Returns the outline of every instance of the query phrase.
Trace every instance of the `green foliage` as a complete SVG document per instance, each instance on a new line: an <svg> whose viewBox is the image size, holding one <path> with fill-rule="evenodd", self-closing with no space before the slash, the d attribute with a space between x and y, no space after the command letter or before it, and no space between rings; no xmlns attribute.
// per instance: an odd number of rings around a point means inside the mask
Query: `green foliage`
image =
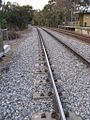
<svg viewBox="0 0 90 120"><path fill-rule="evenodd" d="M16 6L15 8L10 10L7 12L6 13L6 19L8 23L12 26L15 25L13 26L17 26L21 29L25 28L29 22L31 22L33 15L32 11L32 7L30 6L25 6L19 7L21 6Z"/></svg>
<svg viewBox="0 0 90 120"><path fill-rule="evenodd" d="M3 29L7 27L7 23L6 19L2 19L1 24L1 25Z"/></svg>
<svg viewBox="0 0 90 120"><path fill-rule="evenodd" d="M35 25L46 26L52 27L56 27L60 24L62 24L64 16L63 15L62 11L58 10L54 8L54 4L53 1L49 1L49 2L44 8L42 11L35 11L34 13L34 17L33 22Z"/></svg>
<svg viewBox="0 0 90 120"><path fill-rule="evenodd" d="M39 11L34 11L33 24L36 25L44 25L44 20L42 11L37 12Z"/></svg>
<svg viewBox="0 0 90 120"><path fill-rule="evenodd" d="M7 25L10 27L18 27L19 29L23 29L27 27L28 23L31 23L33 16L33 12L32 7L28 5L26 6L20 6L16 3L12 4L9 2L8 1L6 5L3 5L3 9L0 11L2 16L1 17L1 23L2 27L7 27Z"/></svg>

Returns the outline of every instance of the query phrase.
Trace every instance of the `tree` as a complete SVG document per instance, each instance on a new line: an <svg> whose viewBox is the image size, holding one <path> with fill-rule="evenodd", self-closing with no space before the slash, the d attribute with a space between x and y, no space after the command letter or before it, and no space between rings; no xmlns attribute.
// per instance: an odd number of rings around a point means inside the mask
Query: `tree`
<svg viewBox="0 0 90 120"><path fill-rule="evenodd" d="M47 5L45 5L44 9L41 11L35 11L34 14L34 20L33 18L34 22L35 25L47 26L52 27L56 27L60 24L62 24L63 20L63 15L62 11L59 10L55 8L55 1L54 0L50 0Z"/></svg>
<svg viewBox="0 0 90 120"><path fill-rule="evenodd" d="M13 27L20 27L18 28L23 29L27 27L27 24L31 22L33 17L33 13L32 6L26 5L28 6L19 6L18 3L15 2L12 4L9 2L6 3L8 4L4 4L2 9L1 12L2 18L1 16L2 20L2 27L8 26Z"/></svg>

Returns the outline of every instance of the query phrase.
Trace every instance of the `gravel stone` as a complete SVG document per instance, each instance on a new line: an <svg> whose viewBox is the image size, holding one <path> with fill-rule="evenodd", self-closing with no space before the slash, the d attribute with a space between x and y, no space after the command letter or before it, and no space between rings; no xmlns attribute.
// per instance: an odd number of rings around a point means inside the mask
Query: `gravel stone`
<svg viewBox="0 0 90 120"><path fill-rule="evenodd" d="M34 86L34 80L38 80L47 79L48 75L46 74L36 74L36 70L38 69L39 65L39 57L38 38L38 34L36 29L34 27L30 33L29 32L27 38L23 41L20 44L16 51L13 52L12 60L11 60L9 65L9 69L6 70L6 66L0 74L1 75L0 78L0 120L30 120L33 112L34 114L35 112L40 110L43 111L47 110L51 110L52 104L50 100L49 102L45 100L44 101L40 100L37 101L33 100L33 93L34 93L36 89L40 89ZM45 89L46 91L46 88Z"/></svg>

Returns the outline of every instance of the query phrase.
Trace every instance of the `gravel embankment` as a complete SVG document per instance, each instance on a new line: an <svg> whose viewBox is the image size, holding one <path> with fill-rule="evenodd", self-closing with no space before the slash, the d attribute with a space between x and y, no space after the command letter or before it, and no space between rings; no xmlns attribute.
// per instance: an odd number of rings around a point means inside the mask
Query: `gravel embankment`
<svg viewBox="0 0 90 120"><path fill-rule="evenodd" d="M53 64L53 67L56 78L59 80L60 84L64 90L67 95L67 101L68 109L69 109L74 112L84 120L90 120L90 67L89 67L86 65L69 51L69 50L62 45L57 42L49 35L43 31L41 30L42 35L44 36L44 40L46 45L48 49L49 55ZM85 44L88 47L82 50L83 47L85 47L83 42L78 48L77 50L79 50L81 47L81 51L84 53L83 51L87 49L88 49L87 54L87 56L89 52L90 54L90 46ZM59 37L61 36L54 32L51 32ZM60 37L64 39L64 37L62 36ZM73 43L72 41L72 45L74 45ZM77 43L76 41L75 45ZM67 43L69 43L68 41ZM66 39L65 40L66 42Z"/></svg>
<svg viewBox="0 0 90 120"><path fill-rule="evenodd" d="M33 30L29 33L27 38L22 42L20 44L16 51L13 54L11 62L2 71L2 73L0 73L0 120L30 120L33 112L34 113L40 111L44 111L48 110L50 111L52 107L52 103L50 98L48 101L48 103L45 99L41 100L42 99L34 100L33 97L33 93L38 90L39 91L38 87L36 86L34 86L34 80L38 80L47 78L47 76L46 75L36 74L38 67L38 58L39 60L38 51L38 37L37 32L35 28L33 28ZM40 89L40 86L39 87Z"/></svg>
<svg viewBox="0 0 90 120"><path fill-rule="evenodd" d="M53 35L57 36L57 38L61 39L59 40L65 43L78 53L84 57L90 62L90 44L85 42L80 41L72 37L65 35L61 33L56 32L49 29L44 28L47 30L51 32L52 34L53 32Z"/></svg>

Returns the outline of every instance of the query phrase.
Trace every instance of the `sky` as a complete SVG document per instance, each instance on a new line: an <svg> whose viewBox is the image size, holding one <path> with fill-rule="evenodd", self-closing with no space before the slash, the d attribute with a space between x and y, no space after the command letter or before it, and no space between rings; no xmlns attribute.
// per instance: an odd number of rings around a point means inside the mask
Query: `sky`
<svg viewBox="0 0 90 120"><path fill-rule="evenodd" d="M35 9L39 9L42 10L44 6L48 3L49 0L5 0L5 2L10 1L11 3L16 2L20 5L22 6L23 5L27 5L28 4L32 6L34 10Z"/></svg>

